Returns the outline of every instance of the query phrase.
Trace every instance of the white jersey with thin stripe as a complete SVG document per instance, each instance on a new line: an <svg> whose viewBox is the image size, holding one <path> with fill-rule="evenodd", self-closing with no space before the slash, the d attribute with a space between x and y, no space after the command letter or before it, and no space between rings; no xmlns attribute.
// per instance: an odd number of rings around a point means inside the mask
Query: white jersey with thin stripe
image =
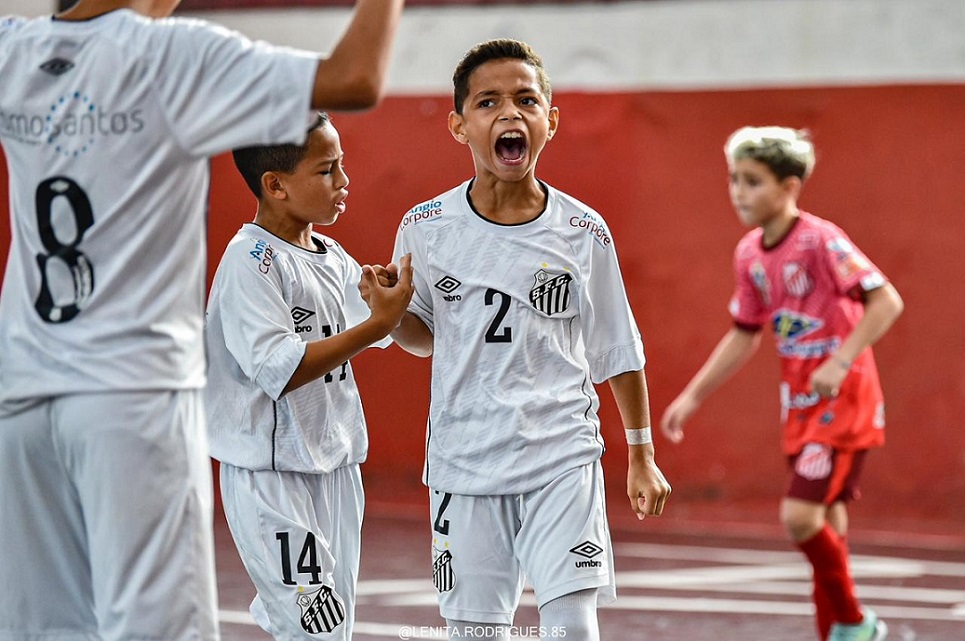
<svg viewBox="0 0 965 641"><path fill-rule="evenodd" d="M253 223L244 225L228 245L215 276L207 308L205 338L209 366L206 402L212 456L223 462L246 469L318 473L328 473L341 466L364 461L368 445L365 422L359 394L349 361L318 379L282 396L284 389L304 355L306 343L328 337L366 320L371 313L357 290L362 268L336 241L316 233L317 253L290 244Z"/></svg>
<svg viewBox="0 0 965 641"><path fill-rule="evenodd" d="M200 388L204 382L202 339L206 258L205 222L209 187L209 157L244 145L303 141L308 125L311 89L318 60L316 54L256 44L236 34L201 21L177 18L151 20L128 10L118 10L84 22L60 21L50 18L0 20L0 136L9 169L12 239L0 300L0 410L35 397L104 390Z"/></svg>
<svg viewBox="0 0 965 641"><path fill-rule="evenodd" d="M417 289L408 310L421 318L434 333L431 396L424 481L432 489L458 494L483 495L524 493L542 487L566 471L598 459L604 450L597 413L599 402L593 386L616 375L644 368L643 344L626 295L610 230L598 213L568 195L546 185L547 206L538 218L525 224L506 226L488 221L473 210L468 198L471 181L413 208L402 220L396 239L395 259L411 251Z"/></svg>

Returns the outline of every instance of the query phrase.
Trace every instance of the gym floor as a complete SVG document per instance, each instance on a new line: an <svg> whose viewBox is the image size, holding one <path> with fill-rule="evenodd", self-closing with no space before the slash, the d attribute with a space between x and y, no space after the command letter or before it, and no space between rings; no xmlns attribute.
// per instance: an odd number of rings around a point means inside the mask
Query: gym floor
<svg viewBox="0 0 965 641"><path fill-rule="evenodd" d="M753 638L774 641L814 641L809 570L801 556L784 538L780 528L768 519L775 506L731 506L727 509L679 510L639 523L622 503L609 508L617 574L618 601L600 609L601 639L609 641L746 641ZM965 526L946 522L903 522L856 513L851 532L852 568L863 604L873 607L890 627L889 641L965 641ZM411 496L401 501L369 485L354 636L358 641L404 639L446 639L431 580L427 503ZM222 514L216 516L217 561L223 638L227 641L268 641L272 638L255 625L246 608L255 592L239 560ZM514 624L520 640L538 639L538 617L532 592L527 588ZM736 512L743 516L738 523L726 517Z"/></svg>

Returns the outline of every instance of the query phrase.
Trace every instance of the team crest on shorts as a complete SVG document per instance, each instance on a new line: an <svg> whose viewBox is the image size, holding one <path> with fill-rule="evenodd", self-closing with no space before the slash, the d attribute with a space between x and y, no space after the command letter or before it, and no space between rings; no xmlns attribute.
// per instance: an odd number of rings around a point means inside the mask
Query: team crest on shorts
<svg viewBox="0 0 965 641"><path fill-rule="evenodd" d="M439 593L450 591L454 588L455 582L454 572L452 568L452 555L449 550L439 551L433 548L433 583Z"/></svg>
<svg viewBox="0 0 965 641"><path fill-rule="evenodd" d="M549 316L566 311L570 303L569 284L574 277L568 272L556 274L549 272L545 269L540 269L534 276L535 282L529 294L529 300L535 309Z"/></svg>
<svg viewBox="0 0 965 641"><path fill-rule="evenodd" d="M810 443L805 445L795 462L795 473L805 479L812 481L828 478L833 470L833 450L828 446L816 443Z"/></svg>
<svg viewBox="0 0 965 641"><path fill-rule="evenodd" d="M301 610L300 622L303 629L310 634L330 633L345 620L345 610L343 605L331 588L324 585L321 589L311 593L300 593L297 602Z"/></svg>

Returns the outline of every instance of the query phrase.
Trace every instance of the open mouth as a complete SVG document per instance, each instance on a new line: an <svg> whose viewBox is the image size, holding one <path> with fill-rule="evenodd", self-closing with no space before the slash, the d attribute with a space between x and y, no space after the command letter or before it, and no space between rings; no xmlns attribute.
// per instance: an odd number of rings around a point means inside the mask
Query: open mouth
<svg viewBox="0 0 965 641"><path fill-rule="evenodd" d="M495 151L499 159L505 163L516 164L522 161L527 150L527 144L525 139L520 132L515 131L502 134L497 140L495 146Z"/></svg>

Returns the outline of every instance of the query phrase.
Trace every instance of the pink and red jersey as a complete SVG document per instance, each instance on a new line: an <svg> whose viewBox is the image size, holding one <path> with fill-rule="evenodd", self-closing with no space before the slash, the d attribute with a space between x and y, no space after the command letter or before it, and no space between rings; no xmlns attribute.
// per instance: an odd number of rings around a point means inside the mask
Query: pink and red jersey
<svg viewBox="0 0 965 641"><path fill-rule="evenodd" d="M811 372L836 351L864 314L861 294L882 286L888 281L837 225L805 212L800 212L800 216L784 239L773 247L765 248L762 243L762 228L757 228L745 235L736 248L734 258L736 289L729 306L732 317L739 327L754 331L769 325L773 333L782 365L780 393L784 428L783 448L786 454L795 454L807 443L824 443L841 450L860 450L883 445L884 405L877 371L871 348L866 349L855 360L837 398L828 400L811 391L809 381Z"/></svg>

